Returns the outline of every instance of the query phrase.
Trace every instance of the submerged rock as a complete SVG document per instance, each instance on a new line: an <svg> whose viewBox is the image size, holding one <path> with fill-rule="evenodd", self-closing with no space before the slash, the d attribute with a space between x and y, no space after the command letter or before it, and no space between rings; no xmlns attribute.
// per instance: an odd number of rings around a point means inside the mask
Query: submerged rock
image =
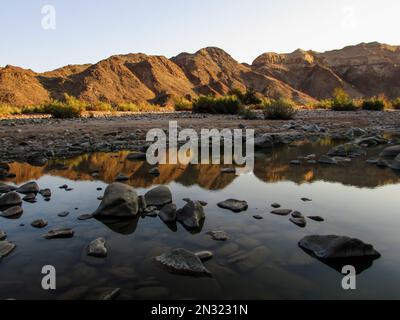
<svg viewBox="0 0 400 320"><path fill-rule="evenodd" d="M67 211L63 211L65 212L61 212L57 214L59 217L65 217L69 215L71 213Z"/></svg>
<svg viewBox="0 0 400 320"><path fill-rule="evenodd" d="M225 231L211 231L206 233L211 236L213 240L220 241L226 241L230 238L229 237Z"/></svg>
<svg viewBox="0 0 400 320"><path fill-rule="evenodd" d="M308 216L308 218L312 220L317 222L321 222L325 221L325 219L319 216Z"/></svg>
<svg viewBox="0 0 400 320"><path fill-rule="evenodd" d="M275 209L277 210L272 210L271 213L276 215L285 216L289 215L292 211L291 209Z"/></svg>
<svg viewBox="0 0 400 320"><path fill-rule="evenodd" d="M177 220L182 223L182 224L188 228L193 229L200 229L202 226L202 222L204 221L205 217L204 209L200 202L196 201L189 201L183 208L179 209L176 213Z"/></svg>
<svg viewBox="0 0 400 320"><path fill-rule="evenodd" d="M87 253L89 256L100 257L100 258L105 257L107 256L108 252L107 248L105 246L106 242L105 238L101 237L94 240L89 244Z"/></svg>
<svg viewBox="0 0 400 320"><path fill-rule="evenodd" d="M19 194L13 191L13 192L6 193L6 194L0 197L0 207L12 206L19 205L22 203L22 200Z"/></svg>
<svg viewBox="0 0 400 320"><path fill-rule="evenodd" d="M66 238L71 238L74 236L74 232L72 229L68 229L68 228L66 229L62 229L50 230L44 237L47 239Z"/></svg>
<svg viewBox="0 0 400 320"><path fill-rule="evenodd" d="M138 213L139 209L138 196L135 190L131 187L127 185L120 183L113 183L106 188L103 199L98 208L93 214L94 217L118 217L122 218L129 217L136 217Z"/></svg>
<svg viewBox="0 0 400 320"><path fill-rule="evenodd" d="M323 259L351 258L360 257L380 257L379 251L378 253L371 244L366 244L360 240L344 236L329 235L325 236L314 235L304 237L299 243L300 247L310 252L318 258Z"/></svg>
<svg viewBox="0 0 400 320"><path fill-rule="evenodd" d="M167 271L171 273L194 276L205 277L203 276L210 277L212 273L204 266L199 257L195 255L195 254L184 249L174 249L154 258L155 262Z"/></svg>
<svg viewBox="0 0 400 320"><path fill-rule="evenodd" d="M248 208L248 203L245 201L238 200L234 199L229 199L222 202L220 202L216 205L221 208L230 210L237 213L239 212L246 211Z"/></svg>
<svg viewBox="0 0 400 320"><path fill-rule="evenodd" d="M19 187L16 191L19 193L26 194L30 194L32 193L37 194L40 190L40 189L37 183L33 181L34 182L29 182Z"/></svg>
<svg viewBox="0 0 400 320"><path fill-rule="evenodd" d="M145 198L148 206L156 206L158 207L163 206L172 202L172 194L170 190L167 186L159 186L157 187L152 189L145 194Z"/></svg>
<svg viewBox="0 0 400 320"><path fill-rule="evenodd" d="M174 203L170 203L170 204L165 205L160 211L158 214L161 220L166 223L171 223L177 220L177 208L175 204Z"/></svg>
<svg viewBox="0 0 400 320"><path fill-rule="evenodd" d="M8 255L16 248L16 245L8 241L0 241L0 259L7 256Z"/></svg>

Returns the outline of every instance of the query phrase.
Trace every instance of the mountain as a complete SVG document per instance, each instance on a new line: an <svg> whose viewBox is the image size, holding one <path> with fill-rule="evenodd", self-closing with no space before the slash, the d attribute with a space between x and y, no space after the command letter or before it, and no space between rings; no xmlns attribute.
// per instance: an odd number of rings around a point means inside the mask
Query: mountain
<svg viewBox="0 0 400 320"><path fill-rule="evenodd" d="M290 54L265 53L256 58L251 65L239 63L227 53L221 49L213 47L204 48L194 53L182 53L170 59L163 56L151 56L142 53L112 56L95 64L70 65L48 72L40 73L12 66L0 67L0 103L22 106L39 104L54 99L63 99L64 92L91 103L102 101L114 104L129 102L146 102L163 105L171 104L177 96L193 99L201 95L223 95L235 88L243 90L252 88L260 95L272 98L283 97L292 99L300 104L307 104L319 99L330 97L335 88L342 87L353 97L363 97L384 94L391 98L400 96L400 47L377 43L375 42L356 45L322 53L311 51L297 50Z"/></svg>

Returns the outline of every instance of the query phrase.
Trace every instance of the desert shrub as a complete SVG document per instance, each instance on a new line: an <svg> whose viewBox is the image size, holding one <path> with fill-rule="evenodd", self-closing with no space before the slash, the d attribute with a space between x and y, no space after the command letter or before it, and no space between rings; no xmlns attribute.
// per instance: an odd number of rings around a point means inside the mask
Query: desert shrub
<svg viewBox="0 0 400 320"><path fill-rule="evenodd" d="M188 100L184 98L179 98L174 101L174 110L177 111L192 111L193 107L193 104Z"/></svg>
<svg viewBox="0 0 400 320"><path fill-rule="evenodd" d="M0 116L4 116L20 114L22 110L21 108L5 104L0 104Z"/></svg>
<svg viewBox="0 0 400 320"><path fill-rule="evenodd" d="M223 114L239 114L243 108L240 100L235 96L214 97L210 96L202 96L194 101L193 106L193 112L198 113Z"/></svg>
<svg viewBox="0 0 400 320"><path fill-rule="evenodd" d="M362 102L361 107L363 110L378 111L382 111L387 108L387 104L384 98L372 98L371 99L367 99Z"/></svg>
<svg viewBox="0 0 400 320"><path fill-rule="evenodd" d="M85 109L83 109L76 105L68 105L67 103L58 101L53 101L43 105L43 112L39 112L41 113L50 114L55 118L63 119L70 118L76 118L81 116L84 110Z"/></svg>
<svg viewBox="0 0 400 320"><path fill-rule="evenodd" d="M88 111L95 111L106 112L110 112L114 111L114 109L111 104L110 104L106 102L97 102L99 103L92 104L85 107L85 110Z"/></svg>
<svg viewBox="0 0 400 320"><path fill-rule="evenodd" d="M340 88L336 88L333 94L333 98L331 102L331 109L335 111L354 111L358 109L357 105L356 104L353 99L351 99L344 89Z"/></svg>
<svg viewBox="0 0 400 320"><path fill-rule="evenodd" d="M252 109L248 108L244 108L244 109L240 111L240 115L243 119L248 120L257 120L258 118L257 113Z"/></svg>
<svg viewBox="0 0 400 320"><path fill-rule="evenodd" d="M241 101L242 104L247 106L250 105L257 105L261 104L261 100L257 95L256 91L252 88L247 89L245 93L243 93L240 89L234 88L227 94L233 96L234 96Z"/></svg>
<svg viewBox="0 0 400 320"><path fill-rule="evenodd" d="M325 109L327 110L332 108L332 100L330 99L323 99L317 102L318 103L310 104L309 107L311 109Z"/></svg>
<svg viewBox="0 0 400 320"><path fill-rule="evenodd" d="M392 108L398 110L400 110L400 97L397 98L391 101Z"/></svg>
<svg viewBox="0 0 400 320"><path fill-rule="evenodd" d="M125 112L162 112L170 109L165 107L161 107L158 105L151 104L147 103L121 103L123 104L118 104L114 109L116 110L114 111Z"/></svg>
<svg viewBox="0 0 400 320"><path fill-rule="evenodd" d="M265 105L264 112L264 117L265 119L276 120L288 120L293 119L295 115L297 112L295 108L295 104L290 100L286 99L279 99L277 100L273 100Z"/></svg>

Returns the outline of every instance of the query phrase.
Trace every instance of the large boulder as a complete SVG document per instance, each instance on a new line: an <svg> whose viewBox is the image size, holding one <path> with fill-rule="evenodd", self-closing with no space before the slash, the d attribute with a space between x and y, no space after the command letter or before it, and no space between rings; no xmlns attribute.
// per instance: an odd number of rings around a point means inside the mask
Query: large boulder
<svg viewBox="0 0 400 320"><path fill-rule="evenodd" d="M22 200L19 194L15 192L10 192L0 197L0 207L7 207L19 205L22 203Z"/></svg>
<svg viewBox="0 0 400 320"><path fill-rule="evenodd" d="M394 146L388 147L383 150L380 154L381 157L392 158L393 158L397 157L400 153L400 145L396 145Z"/></svg>
<svg viewBox="0 0 400 320"><path fill-rule="evenodd" d="M325 236L315 235L304 237L299 243L300 247L311 253L316 257L320 259L359 258L371 257L376 258L380 257L379 251L378 253L371 244L366 244L360 240L344 236L329 235Z"/></svg>
<svg viewBox="0 0 400 320"><path fill-rule="evenodd" d="M159 186L153 189L152 189L145 194L145 197L147 206L155 206L159 207L163 206L172 202L172 194L170 190L167 186Z"/></svg>
<svg viewBox="0 0 400 320"><path fill-rule="evenodd" d="M188 228L193 229L198 229L202 227L202 223L205 218L205 215L204 210L202 204L198 201L189 201L184 207L178 210L176 214L177 218L178 221Z"/></svg>
<svg viewBox="0 0 400 320"><path fill-rule="evenodd" d="M29 194L33 193L35 194L39 193L40 189L37 183L33 181L31 182L29 182L19 187L16 191L23 194Z"/></svg>
<svg viewBox="0 0 400 320"><path fill-rule="evenodd" d="M160 210L159 214L158 214L161 220L166 223L171 223L176 221L177 217L176 215L177 209L176 205L173 203L171 203L166 205Z"/></svg>
<svg viewBox="0 0 400 320"><path fill-rule="evenodd" d="M131 187L127 185L120 183L113 183L106 188L102 201L97 210L92 215L99 218L104 217L104 218L111 217L119 217L123 218L136 217L138 213L139 209L138 196L135 190Z"/></svg>

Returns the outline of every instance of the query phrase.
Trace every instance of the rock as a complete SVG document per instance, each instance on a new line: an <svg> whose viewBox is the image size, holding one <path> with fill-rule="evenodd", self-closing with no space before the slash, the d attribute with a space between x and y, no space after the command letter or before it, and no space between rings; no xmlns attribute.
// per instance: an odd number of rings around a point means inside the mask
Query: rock
<svg viewBox="0 0 400 320"><path fill-rule="evenodd" d="M0 197L0 207L2 207L13 206L22 204L22 200L18 193L17 193L13 191L13 192L6 193L6 194Z"/></svg>
<svg viewBox="0 0 400 320"><path fill-rule="evenodd" d="M46 165L48 161L48 159L41 155L31 155L27 160L28 164L32 165L33 166L42 167Z"/></svg>
<svg viewBox="0 0 400 320"><path fill-rule="evenodd" d="M356 128L350 128L345 134L347 137L348 135L350 139L353 139L355 137L363 136L367 134L368 133L364 130L360 128L354 127Z"/></svg>
<svg viewBox="0 0 400 320"><path fill-rule="evenodd" d="M324 218L323 218L319 216L308 216L308 218L312 220L317 222L321 222L325 221Z"/></svg>
<svg viewBox="0 0 400 320"><path fill-rule="evenodd" d="M88 220L93 218L93 215L91 214L83 214L79 216L78 219L78 220L83 221Z"/></svg>
<svg viewBox="0 0 400 320"><path fill-rule="evenodd" d="M120 173L120 175L119 173L115 179L115 181L119 182L121 181L125 181L129 180L129 177L126 175L122 173Z"/></svg>
<svg viewBox="0 0 400 320"><path fill-rule="evenodd" d="M155 258L155 262L169 272L172 273L184 275L199 276L199 277L204 276L211 277L211 271L207 270L199 258L195 254L184 249L174 249Z"/></svg>
<svg viewBox="0 0 400 320"><path fill-rule="evenodd" d="M15 191L16 189L16 187L2 183L0 183L0 194L5 193L12 192L10 191Z"/></svg>
<svg viewBox="0 0 400 320"><path fill-rule="evenodd" d="M292 216L289 220L296 225L302 228L305 228L307 223L305 218L303 217L294 217Z"/></svg>
<svg viewBox="0 0 400 320"><path fill-rule="evenodd" d="M160 175L160 171L159 168L155 167L149 170L149 174L156 176Z"/></svg>
<svg viewBox="0 0 400 320"><path fill-rule="evenodd" d="M369 164L375 164L376 165L379 161L379 159L371 158L372 159L368 159L365 161Z"/></svg>
<svg viewBox="0 0 400 320"><path fill-rule="evenodd" d="M319 163L324 164L337 164L337 161L334 159L326 155L323 155L318 161Z"/></svg>
<svg viewBox="0 0 400 320"><path fill-rule="evenodd" d="M152 189L145 194L145 198L148 206L156 206L158 207L163 206L172 202L172 194L170 190L167 186L159 186L153 189Z"/></svg>
<svg viewBox="0 0 400 320"><path fill-rule="evenodd" d="M357 156L361 155L366 153L365 152L360 146L355 143L347 143L335 147L328 151L327 155L331 157L338 156L344 157L353 156Z"/></svg>
<svg viewBox="0 0 400 320"><path fill-rule="evenodd" d="M198 201L189 201L183 208L179 209L176 213L177 220L182 223L182 224L188 228L193 229L198 229L202 227L202 224L205 218L205 215L203 207Z"/></svg>
<svg viewBox="0 0 400 320"><path fill-rule="evenodd" d="M63 211L65 212L61 212L57 214L59 217L65 217L69 215L71 213L67 211Z"/></svg>
<svg viewBox="0 0 400 320"><path fill-rule="evenodd" d="M211 235L212 239L218 241L226 241L230 238L229 237L226 232L222 231L211 231L206 233L209 235Z"/></svg>
<svg viewBox="0 0 400 320"><path fill-rule="evenodd" d="M31 223L31 227L32 226L36 228L43 228L47 226L48 224L48 222L42 219L39 219L34 221Z"/></svg>
<svg viewBox="0 0 400 320"><path fill-rule="evenodd" d="M2 241L6 239L7 237L7 236L6 232L5 232L1 230L0 231L0 241Z"/></svg>
<svg viewBox="0 0 400 320"><path fill-rule="evenodd" d="M301 165L301 161L299 160L293 160L289 163L292 165Z"/></svg>
<svg viewBox="0 0 400 320"><path fill-rule="evenodd" d="M281 205L277 203L275 203L271 204L272 209L273 208L277 208L276 209L281 207Z"/></svg>
<svg viewBox="0 0 400 320"><path fill-rule="evenodd" d="M400 153L389 166L391 169L396 170L400 170Z"/></svg>
<svg viewBox="0 0 400 320"><path fill-rule="evenodd" d="M50 230L44 237L47 239L66 238L72 238L74 235L74 231L71 229L57 229L55 230Z"/></svg>
<svg viewBox="0 0 400 320"><path fill-rule="evenodd" d="M391 146L384 149L380 154L381 157L389 158L393 158L397 157L400 153L400 145L394 145L396 146Z"/></svg>
<svg viewBox="0 0 400 320"><path fill-rule="evenodd" d="M276 215L285 216L289 215L292 211L291 209L275 209L277 210L272 210L271 213Z"/></svg>
<svg viewBox="0 0 400 320"><path fill-rule="evenodd" d="M50 198L51 196L51 190L47 188L45 189L43 189L38 192L45 198Z"/></svg>
<svg viewBox="0 0 400 320"><path fill-rule="evenodd" d="M138 213L139 209L138 196L135 190L131 187L127 185L120 183L113 183L106 188L103 199L98 208L93 214L94 217L136 217Z"/></svg>
<svg viewBox="0 0 400 320"><path fill-rule="evenodd" d="M304 218L304 217L302 213L298 211L293 211L295 212L292 212L291 216L294 218Z"/></svg>
<svg viewBox="0 0 400 320"><path fill-rule="evenodd" d="M112 290L111 291L104 294L102 296L100 299L101 300L112 300L116 299L119 295L121 290L119 289L121 288L116 288Z"/></svg>
<svg viewBox="0 0 400 320"><path fill-rule="evenodd" d="M125 158L128 160L145 160L147 156L146 153L131 153Z"/></svg>
<svg viewBox="0 0 400 320"><path fill-rule="evenodd" d="M106 246L105 248L106 241L104 238L100 237L91 242L88 247L87 254L90 256L99 257L101 258L106 257L108 252Z"/></svg>
<svg viewBox="0 0 400 320"><path fill-rule="evenodd" d="M304 237L299 243L300 247L310 252L318 258L323 259L351 258L362 257L380 257L379 251L378 253L371 244L366 244L360 240L344 236L329 235L325 236L315 235Z"/></svg>
<svg viewBox="0 0 400 320"><path fill-rule="evenodd" d="M236 173L236 169L234 168L223 168L219 171L222 173L228 174L232 174Z"/></svg>
<svg viewBox="0 0 400 320"><path fill-rule="evenodd" d="M313 199L306 198L302 198L300 199L304 202L311 202L312 200Z"/></svg>
<svg viewBox="0 0 400 320"><path fill-rule="evenodd" d="M246 201L244 201L233 199L228 199L228 200L221 202L220 201L217 205L221 208L230 210L237 213L240 212L245 211L248 209L248 205Z"/></svg>
<svg viewBox="0 0 400 320"><path fill-rule="evenodd" d="M274 145L274 141L273 137L269 134L262 134L254 139L254 145L255 149L268 149L273 147Z"/></svg>
<svg viewBox="0 0 400 320"><path fill-rule="evenodd" d="M139 211L140 212L142 213L146 211L147 207L147 203L145 197L142 195L141 195L138 197Z"/></svg>
<svg viewBox="0 0 400 320"><path fill-rule="evenodd" d="M23 214L23 209L19 206L12 206L14 207L9 207L9 208L0 213L0 217L1 216L5 218L12 218L17 217Z"/></svg>
<svg viewBox="0 0 400 320"><path fill-rule="evenodd" d="M376 166L382 168L386 168L388 167L388 163L384 160L380 159L376 164Z"/></svg>
<svg viewBox="0 0 400 320"><path fill-rule="evenodd" d="M37 194L40 190L40 189L37 183L33 181L25 184L19 187L16 191L19 193L26 194L30 194L32 193Z"/></svg>
<svg viewBox="0 0 400 320"><path fill-rule="evenodd" d="M0 241L0 260L4 257L5 257L11 253L16 247L16 245L8 241Z"/></svg>
<svg viewBox="0 0 400 320"><path fill-rule="evenodd" d="M27 202L34 203L36 202L36 194L34 193L29 193L25 195L22 200Z"/></svg>
<svg viewBox="0 0 400 320"><path fill-rule="evenodd" d="M213 253L210 251L199 251L201 252L196 252L195 255L202 261L207 261L213 258Z"/></svg>
<svg viewBox="0 0 400 320"><path fill-rule="evenodd" d="M257 220L260 220L265 219L260 215L254 215L253 218Z"/></svg>
<svg viewBox="0 0 400 320"><path fill-rule="evenodd" d="M69 186L65 184L61 186L60 185L59 189L67 189L68 187Z"/></svg>
<svg viewBox="0 0 400 320"><path fill-rule="evenodd" d="M176 212L177 212L177 208L175 204L171 203L166 205L160 210L160 211L158 214L161 220L166 223L170 223L176 221L177 217Z"/></svg>

